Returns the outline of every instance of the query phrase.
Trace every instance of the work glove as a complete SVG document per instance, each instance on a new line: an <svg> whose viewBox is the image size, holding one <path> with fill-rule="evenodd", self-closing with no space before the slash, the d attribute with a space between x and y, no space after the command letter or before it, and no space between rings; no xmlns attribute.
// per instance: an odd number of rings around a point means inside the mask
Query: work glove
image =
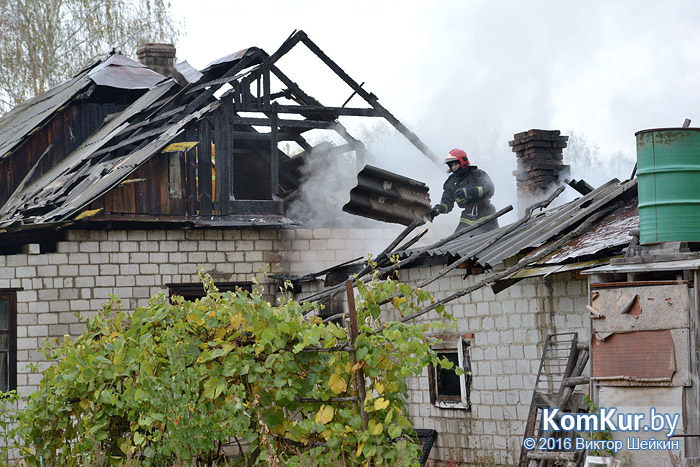
<svg viewBox="0 0 700 467"><path fill-rule="evenodd" d="M429 218L431 222L434 218L440 214L444 213L447 211L444 205L440 204L438 204L434 206L433 207L429 214Z"/></svg>
<svg viewBox="0 0 700 467"><path fill-rule="evenodd" d="M477 187L464 187L456 190L457 196L463 198L468 201L475 200L479 198L479 191Z"/></svg>

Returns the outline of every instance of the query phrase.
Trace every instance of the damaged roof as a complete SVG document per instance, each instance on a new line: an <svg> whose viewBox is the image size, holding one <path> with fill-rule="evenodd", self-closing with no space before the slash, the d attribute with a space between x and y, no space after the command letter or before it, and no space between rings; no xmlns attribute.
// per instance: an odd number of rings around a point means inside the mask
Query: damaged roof
<svg viewBox="0 0 700 467"><path fill-rule="evenodd" d="M173 79L168 79L125 57L114 55L83 70L70 80L10 112L0 119L0 159L10 154L70 102L88 94L96 87L146 90L138 98L134 96L126 109L106 116L101 126L76 148L49 167L40 166L42 156L34 159L22 181L10 189L7 200L0 208L0 231L19 230L32 226L66 223L88 218L91 223L104 220L107 213L94 208L94 204L118 187L135 184L147 179L126 179L174 142L193 142L184 152L198 144L202 151L209 151L216 174L210 174L210 185L189 156L184 169L189 189L200 190L179 202L189 210L160 216L157 221L188 222L193 226L223 225L234 226L282 226L294 223L283 216L281 199L299 187L298 164L277 148L280 141L295 141L308 153L314 148L301 135L311 129L332 129L346 139L351 150L364 150L364 146L349 134L337 120L338 115L384 117L427 156L434 158L434 154L412 133L318 48L301 30L293 34L272 56L256 46L241 50L213 62L199 73L185 63L176 66ZM370 105L360 108L323 106L276 67L275 62L299 42L303 43ZM271 189L265 197L236 197L232 178L236 168L233 153L252 152L258 159L244 162L251 173L236 179L238 184L261 185L256 169L268 174L265 181ZM196 122L206 122L211 132L211 152L206 143ZM277 92L270 88L272 75L283 88ZM286 118L284 114L296 114L304 118ZM43 154L50 152L52 144L47 144ZM149 217L133 215L133 221ZM259 129L266 126L270 128L269 134Z"/></svg>
<svg viewBox="0 0 700 467"><path fill-rule="evenodd" d="M123 89L148 89L165 77L139 63L120 55L110 55L105 61L97 61L84 69L71 79L61 84L15 108L0 118L0 159L5 157L30 134L35 131L58 110L80 93L86 91L92 83L102 86L108 86Z"/></svg>
<svg viewBox="0 0 700 467"><path fill-rule="evenodd" d="M505 226L493 231L472 237L455 239L437 248L429 249L425 254L432 256L472 257L475 264L487 267L493 267L512 257L530 253L535 254L552 240L571 230L593 214L614 203L620 204L617 208L585 232L542 260L537 264L550 265L563 264L594 257L599 253L619 249L629 244L630 238L627 232L638 225L638 218L635 201L630 201L636 194L636 179L623 182L614 179L587 194L563 205L534 214L531 218L517 229L498 239L499 235L509 230L511 226ZM406 257L412 253L410 249L401 256Z"/></svg>

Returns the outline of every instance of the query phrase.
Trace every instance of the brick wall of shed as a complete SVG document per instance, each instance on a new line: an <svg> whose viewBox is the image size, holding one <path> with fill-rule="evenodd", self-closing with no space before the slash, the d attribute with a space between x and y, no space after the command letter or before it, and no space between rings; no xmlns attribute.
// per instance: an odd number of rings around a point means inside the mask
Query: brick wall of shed
<svg viewBox="0 0 700 467"><path fill-rule="evenodd" d="M318 272L356 258L366 259L370 253L374 258L389 245L404 229L402 225L388 224L386 226L369 229L329 229L325 228L313 229L293 229L280 231L280 236L282 252L282 260L289 273L299 275ZM451 234L453 230L437 229L430 226L429 231L411 248L418 248L432 243ZM310 285L311 289L322 287L322 275L317 283ZM415 229L404 241L409 240L419 233L421 229Z"/></svg>
<svg viewBox="0 0 700 467"><path fill-rule="evenodd" d="M456 460L477 465L487 465L489 456L493 456L499 465L513 465L519 454L525 424L545 339L548 333L578 332L581 340L588 340L590 321L585 307L587 303L587 284L572 273L562 273L543 278L526 279L495 295L490 288L484 288L450 303L445 307L457 320L455 332L475 334L471 344L471 360L473 371L471 393L472 411L443 409L432 406L430 402L427 371L421 376L409 378L410 397L409 410L417 428L437 429L439 435L431 453L431 462L438 460ZM426 287L439 299L474 284L485 277L480 275L463 279L463 271L456 271ZM402 273L402 281L415 283L437 272L440 266L411 269ZM430 313L423 319L436 320L435 313Z"/></svg>
<svg viewBox="0 0 700 467"><path fill-rule="evenodd" d="M58 242L56 253L0 255L0 289L21 288L17 293L17 306L18 390L23 396L37 390L40 377L26 369L27 364L44 361L41 348L46 337L76 336L84 330L84 326L75 315L90 316L113 294L121 297L125 310L132 310L147 303L149 297L160 292L168 293L165 284L198 282L197 267L201 267L217 281L227 282L248 281L261 269L279 273L282 269L278 230L214 230L208 231L68 231L66 241ZM273 299L274 284L263 278L269 300Z"/></svg>

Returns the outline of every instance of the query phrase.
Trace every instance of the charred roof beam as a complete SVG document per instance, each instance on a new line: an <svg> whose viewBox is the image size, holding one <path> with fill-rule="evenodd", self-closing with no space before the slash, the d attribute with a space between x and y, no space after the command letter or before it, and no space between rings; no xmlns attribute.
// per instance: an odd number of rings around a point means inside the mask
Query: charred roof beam
<svg viewBox="0 0 700 467"><path fill-rule="evenodd" d="M191 114L207 103L209 99L213 97L215 92L219 90L225 83L212 85L207 89L203 90L203 92L190 102L183 111L172 117L169 123L174 123L178 121L185 115ZM254 48L242 58L235 63L225 74L221 79L227 79L234 80L236 75L241 71L253 64L257 60L263 58L263 53L260 49Z"/></svg>
<svg viewBox="0 0 700 467"><path fill-rule="evenodd" d="M402 134L418 149L426 156L442 168L444 162L429 148L422 142L418 136L401 123L398 119L379 103L377 97L373 94L366 91L356 82L339 66L318 47L303 31L299 31L300 41L304 43L309 49L359 95L373 107L379 115L383 117Z"/></svg>
<svg viewBox="0 0 700 467"><path fill-rule="evenodd" d="M299 129L303 131L314 129L335 129L336 123L332 122L306 119L302 120L281 119L277 121L280 129L290 128L291 129ZM272 125L270 118L240 117L234 117L233 123L239 125L262 126L268 127Z"/></svg>

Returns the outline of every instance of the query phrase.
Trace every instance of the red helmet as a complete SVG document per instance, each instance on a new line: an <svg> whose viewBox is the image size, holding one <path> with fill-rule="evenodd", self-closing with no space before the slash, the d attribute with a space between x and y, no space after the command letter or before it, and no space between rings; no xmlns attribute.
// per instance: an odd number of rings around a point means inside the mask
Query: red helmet
<svg viewBox="0 0 700 467"><path fill-rule="evenodd" d="M447 165L451 162L456 161L460 163L460 168L464 168L471 165L468 158L467 153L460 149L452 149L448 154L444 161Z"/></svg>

